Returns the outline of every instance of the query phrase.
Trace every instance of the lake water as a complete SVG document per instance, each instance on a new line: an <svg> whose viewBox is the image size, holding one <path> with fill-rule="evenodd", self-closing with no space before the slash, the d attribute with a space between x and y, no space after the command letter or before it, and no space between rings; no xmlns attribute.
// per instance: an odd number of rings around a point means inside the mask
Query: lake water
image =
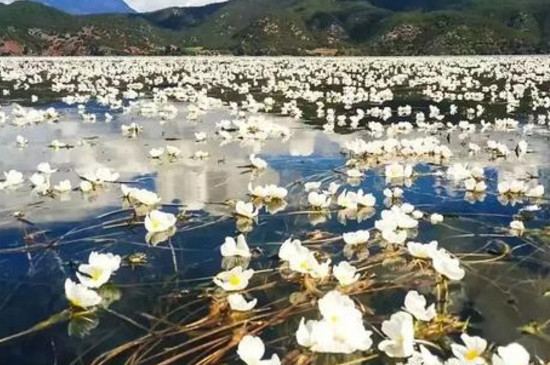
<svg viewBox="0 0 550 365"><path fill-rule="evenodd" d="M348 109L335 100L336 114L354 115L356 108L391 107L394 114L387 121L367 115L357 128L338 125L332 133L322 129L325 117L316 116L314 103L299 102L303 117L291 117L280 112L280 104L290 96L280 91L259 93L259 87L268 83L258 77L258 86L251 82L250 95L273 95L277 107L271 112L244 110L239 117L227 103L245 99L222 82L221 75L213 81L183 83L195 91L205 87L220 103L195 99L156 101L160 105L171 105L174 118L163 118L157 113L148 117L139 104L152 102L153 88L166 89L166 81L144 87L133 108L124 111L97 103L97 93L83 90L79 93L93 96L87 101L70 105L60 99L71 92L50 92L51 82L39 82L1 97L1 110L8 118L0 128L0 172L14 169L25 174L26 182L0 192L0 339L31 329L28 334L0 343L0 362L19 364L201 364L241 364L233 346L207 362L203 359L227 345L238 328L255 328L266 344L269 354L285 355L306 351L296 343L295 333L301 318L318 318L316 304L304 294L308 285L281 269L277 251L287 238L299 238L322 257L353 262L371 284L355 292L356 303L361 303L368 329L377 328L393 313L400 310L407 290L419 290L433 303L438 295L432 279L420 274L421 269L398 255L392 259L385 244L370 251L346 247L340 235L362 229L371 231L371 237L377 242L375 223L391 204L384 195L385 188L399 186L404 190L402 199L425 214L408 239L425 243L434 240L458 257L466 272L464 280L449 283L447 296L437 309L469 324L469 332L498 345L520 342L534 356L550 359L550 346L544 324L550 318L548 226L550 212L547 198L524 198L512 203L497 192L499 182L518 178L550 188L549 127L536 124L537 116L547 112L523 106L507 114L503 102L486 100L473 102L455 101L461 111L479 104L487 108L483 115L468 119L474 124L508 116L520 121L520 127L511 131L479 130L460 140L461 130L410 131L395 138L435 137L454 152L452 158L441 163L430 158L397 159L414 165L414 177L408 182L385 182L385 164L370 163L360 179L348 179L344 146L358 137L367 141L388 138L373 135L364 128L367 121L376 120L386 126L401 121L414 121L414 112L430 113L429 105L439 105L444 115L452 102L431 100L421 91L429 81L416 88L388 85L394 92L393 99L381 102L363 101ZM101 291L107 307L67 320L64 283L94 250L122 256L123 265ZM235 237L243 230L254 256L243 264L256 272L246 293L259 300L253 314L216 313L224 295L211 280L217 273L236 264L219 253L225 237ZM175 234L157 245L147 243L142 211L134 211L123 198L120 183L156 192L162 199L162 210L180 216ZM42 161L59 170L51 175L52 185L68 178L76 188L85 172L103 165L121 174L118 181L85 193L77 190L45 196L34 192L28 179ZM237 224L232 203L237 200L249 201L249 185L275 184L288 190L285 207L274 213L262 208L256 222ZM289 129L290 137L222 142L215 124L221 121L257 117ZM205 78L216 72L222 73L235 61L234 75L246 75L256 61L265 69L276 68L278 76L288 81L285 71L305 83L300 70L309 60L261 60L203 59ZM143 77L161 75L163 62L172 64L168 69L192 75L200 69L200 61L191 59L111 60L90 59L89 63L149 63L141 69ZM468 193L462 184L450 181L445 172L456 162L484 167L485 193ZM312 211L304 187L306 182L321 182L324 190L331 182L342 184L330 207L321 213ZM351 215L339 208L335 198L344 190L371 192L376 199L376 206ZM420 72L421 65L437 62L430 59L409 60L387 59L392 65L381 72L378 59L367 73L384 75ZM42 111L53 106L60 118L14 126L16 104ZM0 90L18 84L8 74L27 61L38 66L49 60L5 60L0 60ZM512 153L506 158L494 158L487 152L469 153L468 143L485 146L489 138L507 145ZM347 355L317 355L311 362L317 364L362 363L370 352ZM538 69L525 60L507 59L485 61L520 74L519 64L531 71ZM149 150L170 145L181 149L181 158L150 158ZM535 83L545 92L550 60L540 57L536 62L545 72ZM133 139L122 134L120 126L138 123L144 130ZM253 152L269 165L261 172L246 167ZM510 234L509 223L520 218L527 228L521 236ZM487 75L472 73L472 58L463 68L486 86L494 83ZM85 121L79 113L78 104L97 116L96 122ZM513 151L519 139L528 141L528 153L519 155ZM323 72L323 60L315 60L305 76ZM360 73L369 60L344 60ZM542 326L536 336L519 329L532 323ZM412 105L412 115L398 117L397 106ZM428 217L434 212L444 215L444 223L432 224ZM73 148L48 148L53 139L70 144ZM461 59L457 59L447 72L460 75ZM455 123L467 117L447 114L444 121ZM185 117L203 102L198 119ZM25 148L15 144L18 134L30 141ZM32 327L60 313L60 317L41 328ZM210 153L207 159L191 158L198 150ZM195 132L206 132L206 142L196 142ZM334 284L322 283L314 289L327 292ZM388 358L378 357L363 363L389 363ZM134 66L119 65L120 70L136 73ZM63 61L79 63L73 69L84 69L85 60ZM119 354L108 351L132 343ZM534 124L533 131L523 132L522 125ZM105 122L104 112L112 113L114 120ZM381 333L375 332L372 339L378 344ZM448 338L456 340L459 333L450 333ZM340 90L340 86L329 85L327 89Z"/></svg>

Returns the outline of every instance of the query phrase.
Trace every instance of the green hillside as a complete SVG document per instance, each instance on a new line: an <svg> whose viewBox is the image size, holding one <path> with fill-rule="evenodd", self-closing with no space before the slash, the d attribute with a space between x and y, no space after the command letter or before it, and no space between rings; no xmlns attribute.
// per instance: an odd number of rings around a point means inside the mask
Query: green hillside
<svg viewBox="0 0 550 365"><path fill-rule="evenodd" d="M152 54L225 53L259 55L296 54L405 55L546 53L550 48L550 0L287 0L232 0L228 2L193 8L173 8L147 14L72 16L38 4L27 2L17 2L11 5L0 5L0 53L5 54L31 54L50 55L73 54Z"/></svg>

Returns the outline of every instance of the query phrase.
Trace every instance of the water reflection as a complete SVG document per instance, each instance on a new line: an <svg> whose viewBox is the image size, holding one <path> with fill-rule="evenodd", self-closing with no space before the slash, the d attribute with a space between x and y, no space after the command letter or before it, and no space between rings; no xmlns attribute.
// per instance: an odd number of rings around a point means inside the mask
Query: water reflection
<svg viewBox="0 0 550 365"><path fill-rule="evenodd" d="M68 178L75 186L84 172L104 165L120 173L122 180L132 185L156 191L168 210L177 215L183 209L188 214L179 229L160 236L146 236L143 227L129 224L132 215L124 209L118 184L105 185L100 191L83 194L74 190L63 199L35 196L27 184L0 193L2 250L29 245L29 251L17 254L2 251L0 262L4 268L0 282L0 291L5 298L0 304L0 337L29 327L65 308L61 282L93 250L113 251L127 258L141 252L144 261L123 268L107 294L110 311L98 316L85 316L11 344L0 355L0 360L31 364L68 363L80 355L87 362L113 346L140 335L150 319L140 314L161 315L190 300L188 291L209 285L211 276L223 269L250 265L246 260L220 259L219 248L225 236L234 236L237 230L251 233L246 237L259 254L259 268L275 271L274 257L281 242L290 236L323 237L332 231L335 247L344 248L338 234L363 228L372 228L388 198L382 193L387 184L379 167L371 167L364 177L353 181L336 171L346 162L340 151L342 145L358 136L369 138L362 130L350 135L330 134L304 127L300 121L274 116L267 117L290 127L294 135L289 141L274 140L242 146L240 142L232 142L220 147L213 124L230 116L224 108L216 108L203 115L200 122L169 120L161 128L158 121L133 114L120 114L110 123L83 124L72 108L66 108L58 123L25 128L4 126L0 155L14 157L0 160L0 172L15 168L29 176L45 160L60 171L55 175L56 182ZM403 198L428 214L437 211L446 215L446 225L428 229L427 221L417 230L410 230L409 236L425 243L434 238L454 252L486 252L498 249L499 245L486 239L487 235L495 235L495 227L506 227L514 210L501 204L495 191L498 183L517 176L536 177L537 181L549 188L547 164L550 158L545 135L529 139L533 153L504 160L490 161L467 153L458 139L451 139L451 146L461 153L452 161L487 167L488 191L482 195L465 192L463 186L450 183L429 160L415 168L421 175L413 180L394 184L409 186ZM542 356L550 354L547 343L523 335L514 330L534 320L542 322L550 318L548 303L548 255L539 242L529 244L505 235L518 255L506 262L469 266L466 284L451 291L456 311L471 321L474 330L493 341L521 341ZM378 202L376 209L308 211L303 186L306 181L338 182L372 193ZM255 185L274 184L287 187L290 194L284 203L274 201L256 222L233 219L226 201L246 198L250 181ZM403 289L371 299L372 305L389 310L402 302ZM149 149L173 145L182 151L182 158L154 160L148 157ZM260 153L270 166L258 175L243 169L251 152ZM135 122L143 126L143 133L133 140L123 137L119 126ZM548 219L548 210L543 201L542 209L534 214L532 226L542 227ZM54 139L73 143L75 148L55 151L46 147ZM368 252L345 247L343 255L368 260ZM14 141L19 133L31 141L26 149L18 149ZM197 144L193 133L200 130L207 133L207 142ZM190 158L198 150L209 152L210 158L198 161ZM23 348L32 348L46 356L23 355ZM276 289L289 293L297 288L287 285ZM319 358L319 363L332 363L336 357ZM40 245L53 245L56 249L39 251ZM178 104L180 116L186 114L186 105ZM472 136L472 141L481 143L486 136ZM14 212L22 212L24 219L15 219ZM132 324L124 316L132 317L139 325ZM292 332L285 328L274 330L287 334ZM497 133L491 138L502 139L504 135Z"/></svg>
<svg viewBox="0 0 550 365"><path fill-rule="evenodd" d="M64 109L61 120L57 124L37 126L23 130L9 126L4 128L3 138L6 142L0 148L0 153L15 157L0 162L0 170L5 171L16 168L26 174L33 172L38 164L46 161L60 170L55 180L70 179L74 185L79 181L78 176L102 166L106 166L120 173L122 180L135 182L148 188L156 190L166 203L176 202L194 210L206 209L214 214L215 205L205 206L209 202L222 202L228 199L243 198L247 193L249 176L237 167L248 163L248 155L253 152L260 152L275 162L281 156L309 156L314 153L321 155L335 154L339 149L339 135L329 136L306 130L296 121L280 118L280 123L284 123L294 130L294 136L290 142L269 141L265 144L243 148L239 142L233 142L219 148L219 140L214 133L214 123L229 116L225 110L214 110L203 117L200 128L206 129L209 136L208 142L199 144L194 141L194 133L200 125L187 122L179 123L171 121L160 129L157 120L140 120L145 132L137 139L129 140L121 136L119 126L136 120L134 115L122 115L113 123L84 124L74 120L79 116L71 109ZM108 191L88 199L81 199L72 194L70 206L51 201L57 207L32 217L37 222L79 220L117 204L118 192L116 187L110 187ZM5 195L1 206L12 211L37 201L27 192L24 186ZM182 157L175 161L154 161L147 157L150 147L172 145L182 150ZM279 184L279 172L270 168L255 180L256 184L267 183ZM45 147L53 139L71 141L77 146L72 149L54 151ZM15 137L23 133L30 142L26 149L18 149L15 145ZM189 157L198 150L209 152L211 156L207 161L196 161ZM163 136L176 136L177 141L164 141ZM86 137L102 136L96 139Z"/></svg>

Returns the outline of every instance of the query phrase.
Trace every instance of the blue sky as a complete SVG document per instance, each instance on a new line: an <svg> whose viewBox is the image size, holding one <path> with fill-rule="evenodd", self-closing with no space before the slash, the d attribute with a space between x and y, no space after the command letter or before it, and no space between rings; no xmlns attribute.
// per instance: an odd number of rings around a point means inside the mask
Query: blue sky
<svg viewBox="0 0 550 365"><path fill-rule="evenodd" d="M199 6L211 3L222 2L227 0L124 0L127 4L136 10L141 12L146 11L151 11L169 7L173 7L177 6L181 7L190 6ZM5 3L11 3L17 0L0 0L0 2Z"/></svg>

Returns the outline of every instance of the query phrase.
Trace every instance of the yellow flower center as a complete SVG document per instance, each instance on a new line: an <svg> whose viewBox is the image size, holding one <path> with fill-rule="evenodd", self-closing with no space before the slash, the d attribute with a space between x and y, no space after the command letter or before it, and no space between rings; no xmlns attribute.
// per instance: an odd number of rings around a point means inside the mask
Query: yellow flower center
<svg viewBox="0 0 550 365"><path fill-rule="evenodd" d="M97 280L101 277L102 273L102 270L99 268L93 268L90 274L90 276L93 280Z"/></svg>
<svg viewBox="0 0 550 365"><path fill-rule="evenodd" d="M334 324L335 324L339 321L339 317L335 315L334 315L330 317L330 322Z"/></svg>
<svg viewBox="0 0 550 365"><path fill-rule="evenodd" d="M310 264L306 261L302 261L300 264L300 268L306 271L309 271L311 268Z"/></svg>
<svg viewBox="0 0 550 365"><path fill-rule="evenodd" d="M158 230L160 227L160 222L157 220L153 219L152 221L151 219L151 223L153 230Z"/></svg>
<svg viewBox="0 0 550 365"><path fill-rule="evenodd" d="M480 356L480 352L478 350L472 349L470 350L468 350L465 355L465 359L469 361L475 360L476 358Z"/></svg>
<svg viewBox="0 0 550 365"><path fill-rule="evenodd" d="M238 286L241 282L241 281L240 277L234 274L231 274L228 281L231 286Z"/></svg>
<svg viewBox="0 0 550 365"><path fill-rule="evenodd" d="M70 301L73 306L79 308L83 308L82 303L78 298L71 298Z"/></svg>

